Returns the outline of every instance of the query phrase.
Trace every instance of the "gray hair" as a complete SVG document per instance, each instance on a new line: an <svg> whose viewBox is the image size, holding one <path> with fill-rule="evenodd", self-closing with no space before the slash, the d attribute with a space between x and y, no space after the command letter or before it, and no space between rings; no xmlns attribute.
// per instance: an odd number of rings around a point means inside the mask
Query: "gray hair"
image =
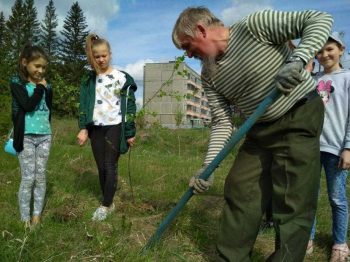
<svg viewBox="0 0 350 262"><path fill-rule="evenodd" d="M200 6L202 7L189 7L184 10L179 16L177 20L173 29L172 35L172 39L175 46L180 49L181 47L180 42L178 38L179 34L182 34L193 37L195 36L196 26L199 22L208 27L213 26L224 26L223 22L216 17L210 12L208 8Z"/></svg>

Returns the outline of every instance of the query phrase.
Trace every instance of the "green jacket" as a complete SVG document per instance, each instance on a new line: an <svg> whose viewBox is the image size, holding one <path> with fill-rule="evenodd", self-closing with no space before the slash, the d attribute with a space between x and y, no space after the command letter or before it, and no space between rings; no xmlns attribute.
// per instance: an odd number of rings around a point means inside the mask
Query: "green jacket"
<svg viewBox="0 0 350 262"><path fill-rule="evenodd" d="M123 87L122 87L120 95L121 99L122 127L121 128L120 153L123 154L127 152L129 146L126 139L134 137L136 133L136 129L134 120L136 112L136 101L134 93L137 89L137 87L133 79L130 75L125 72L120 71L125 74L126 81ZM94 71L90 71L88 77L83 80L81 85L80 92L79 119L79 129L86 129L90 132L91 128L93 125L93 115L95 103L95 94L96 74Z"/></svg>

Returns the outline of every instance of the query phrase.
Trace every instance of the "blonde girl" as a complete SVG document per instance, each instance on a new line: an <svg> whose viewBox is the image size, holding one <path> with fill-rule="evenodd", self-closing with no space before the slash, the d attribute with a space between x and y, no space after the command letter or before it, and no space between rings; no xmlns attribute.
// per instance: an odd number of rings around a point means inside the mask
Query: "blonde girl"
<svg viewBox="0 0 350 262"><path fill-rule="evenodd" d="M80 93L79 126L80 130L77 136L79 145L84 145L89 137L93 153L98 169L100 186L102 193L102 199L101 204L93 214L92 220L100 221L105 220L110 213L114 211L115 207L113 200L117 186L118 169L118 161L120 154L128 152L128 147L134 145L136 129L135 130L134 116L136 112L136 108L134 92L137 88L133 78L128 74L115 68L111 64L111 49L108 41L99 37L94 34L90 34L86 40L86 53L88 61L92 69L87 79L82 84Z"/></svg>

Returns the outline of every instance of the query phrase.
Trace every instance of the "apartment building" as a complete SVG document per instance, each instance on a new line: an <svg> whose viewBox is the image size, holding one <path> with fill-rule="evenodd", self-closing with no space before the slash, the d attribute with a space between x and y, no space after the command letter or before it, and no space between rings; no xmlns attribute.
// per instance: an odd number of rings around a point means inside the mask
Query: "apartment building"
<svg viewBox="0 0 350 262"><path fill-rule="evenodd" d="M165 127L174 128L178 126L183 128L200 127L207 125L211 120L208 102L201 85L200 75L184 63L180 64L178 71L183 72L184 70L188 73L185 77L174 72L175 61L171 61L166 63L146 63L144 67L144 88L143 101L147 112L154 113L153 115L147 114L146 119L147 123L152 123L157 122Z"/></svg>

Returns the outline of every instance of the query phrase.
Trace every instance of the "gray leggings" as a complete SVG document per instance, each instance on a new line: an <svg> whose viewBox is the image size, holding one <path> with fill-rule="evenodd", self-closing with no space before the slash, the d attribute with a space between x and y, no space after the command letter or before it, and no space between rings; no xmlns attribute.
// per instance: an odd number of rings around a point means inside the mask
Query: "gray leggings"
<svg viewBox="0 0 350 262"><path fill-rule="evenodd" d="M45 172L51 144L51 135L25 135L23 144L24 148L18 155L22 177L18 195L21 218L22 221L30 221L30 204L33 192L34 196L33 215L39 216L41 214L43 207L46 189L46 181Z"/></svg>

